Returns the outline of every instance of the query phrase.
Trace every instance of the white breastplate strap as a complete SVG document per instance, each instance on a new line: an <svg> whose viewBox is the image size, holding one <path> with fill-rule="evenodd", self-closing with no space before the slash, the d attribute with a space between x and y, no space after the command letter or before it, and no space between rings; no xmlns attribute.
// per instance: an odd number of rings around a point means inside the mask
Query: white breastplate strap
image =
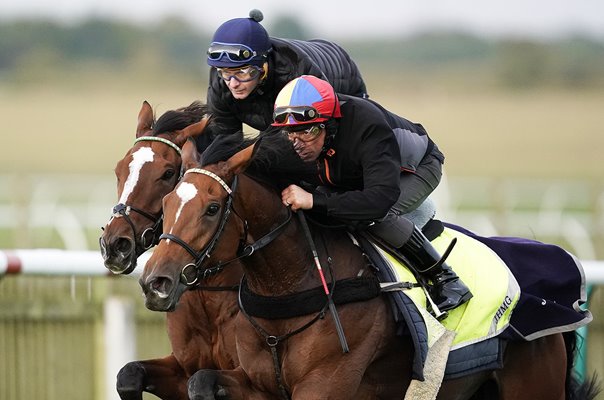
<svg viewBox="0 0 604 400"><path fill-rule="evenodd" d="M206 175L212 178L218 182L225 190L230 196L232 192L232 191L228 185L224 182L224 180L214 173L210 171L200 168L192 168L185 171L185 174L190 173L198 173Z"/></svg>

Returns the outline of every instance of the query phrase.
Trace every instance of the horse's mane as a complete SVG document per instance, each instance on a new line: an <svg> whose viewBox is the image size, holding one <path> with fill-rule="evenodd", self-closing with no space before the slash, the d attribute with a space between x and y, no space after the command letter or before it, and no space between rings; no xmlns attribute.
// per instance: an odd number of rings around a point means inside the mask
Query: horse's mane
<svg viewBox="0 0 604 400"><path fill-rule="evenodd" d="M214 164L226 160L242 149L253 143L254 140L245 138L242 131L231 134L218 134L207 148L203 152L201 155L201 166L205 166L210 164Z"/></svg>
<svg viewBox="0 0 604 400"><path fill-rule="evenodd" d="M207 149L202 153L202 166L219 162L224 161L239 151L256 142L256 146L250 166L259 169L275 172L293 172L304 170L308 167L307 163L303 163L294 151L290 142L287 137L279 133L273 133L261 134L255 138L245 138L242 131L240 131L235 134L230 134L218 135Z"/></svg>
<svg viewBox="0 0 604 400"><path fill-rule="evenodd" d="M279 133L264 133L253 139L246 139L241 131L234 134L218 135L201 156L201 164L204 166L226 160L239 151L256 142L256 146L253 157L246 173L280 188L282 182L293 182L300 180L311 181L316 174L316 168L314 163L304 163L295 152L287 137Z"/></svg>
<svg viewBox="0 0 604 400"><path fill-rule="evenodd" d="M315 162L307 163L302 161L293 149L292 143L288 140L287 136L279 132L277 133L269 133L260 136L258 145L252 161L252 166L257 169L269 171L273 174L296 174L311 171L316 172Z"/></svg>
<svg viewBox="0 0 604 400"><path fill-rule="evenodd" d="M166 132L172 132L183 129L192 124L200 121L206 114L208 109L207 106L199 101L195 101L188 106L179 108L175 110L170 110L161 115L153 125L152 131L154 136Z"/></svg>

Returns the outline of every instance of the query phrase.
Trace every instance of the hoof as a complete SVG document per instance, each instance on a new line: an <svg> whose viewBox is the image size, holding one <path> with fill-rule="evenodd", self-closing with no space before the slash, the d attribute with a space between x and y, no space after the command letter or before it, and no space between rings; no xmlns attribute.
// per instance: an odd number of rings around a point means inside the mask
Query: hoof
<svg viewBox="0 0 604 400"><path fill-rule="evenodd" d="M131 362L127 364L118 372L117 377L116 388L119 395L122 400L142 400L142 395L145 385L145 377L146 373L144 367L138 362Z"/></svg>
<svg viewBox="0 0 604 400"><path fill-rule="evenodd" d="M190 400L220 400L227 399L227 395L226 390L217 384L219 374L216 370L203 369L205 370L200 370L191 376L188 383L188 392Z"/></svg>

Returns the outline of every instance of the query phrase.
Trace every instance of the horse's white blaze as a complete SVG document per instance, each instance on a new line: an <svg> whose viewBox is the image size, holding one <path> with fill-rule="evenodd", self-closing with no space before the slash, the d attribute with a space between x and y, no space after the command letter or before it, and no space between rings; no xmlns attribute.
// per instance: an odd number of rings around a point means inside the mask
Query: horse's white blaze
<svg viewBox="0 0 604 400"><path fill-rule="evenodd" d="M153 161L154 153L150 147L142 147L132 154L132 160L129 165L129 175L124 185L124 189L118 202L122 204L127 204L128 198L133 191L139 179L141 169L145 163Z"/></svg>
<svg viewBox="0 0 604 400"><path fill-rule="evenodd" d="M183 182L179 184L179 185L176 191L177 196L180 198L181 202L176 214L175 219L174 225L170 232L171 233L179 218L182 210L188 201L194 198L197 194L197 188L192 184L187 182Z"/></svg>

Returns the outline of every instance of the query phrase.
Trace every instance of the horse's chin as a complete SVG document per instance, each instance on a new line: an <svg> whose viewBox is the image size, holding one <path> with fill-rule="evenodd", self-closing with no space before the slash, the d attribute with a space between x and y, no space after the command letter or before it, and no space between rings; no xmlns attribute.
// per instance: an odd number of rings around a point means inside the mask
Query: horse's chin
<svg viewBox="0 0 604 400"><path fill-rule="evenodd" d="M132 273L136 267L136 262L126 261L128 260L120 260L125 262L119 262L116 260L105 260L104 263L105 267L115 275L126 275Z"/></svg>
<svg viewBox="0 0 604 400"><path fill-rule="evenodd" d="M145 300L145 305L149 310L154 311L169 312L174 311L183 293L186 289L186 287L178 282L170 288L166 288L162 287L150 289L143 289Z"/></svg>
<svg viewBox="0 0 604 400"><path fill-rule="evenodd" d="M165 312L170 312L175 310L177 302L171 300L165 301L156 297L146 296L145 300L145 304L146 308L152 311Z"/></svg>

